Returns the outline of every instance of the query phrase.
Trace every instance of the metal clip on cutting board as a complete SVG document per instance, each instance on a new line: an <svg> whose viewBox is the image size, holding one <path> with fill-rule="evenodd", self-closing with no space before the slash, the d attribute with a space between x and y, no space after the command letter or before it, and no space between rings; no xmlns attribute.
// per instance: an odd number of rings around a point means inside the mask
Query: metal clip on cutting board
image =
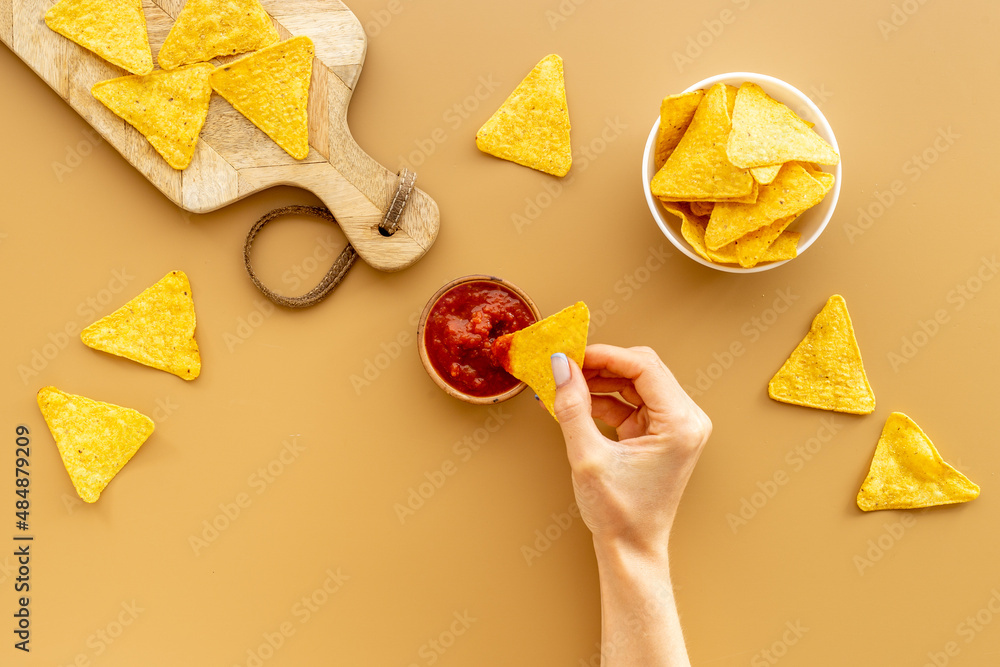
<svg viewBox="0 0 1000 667"><path fill-rule="evenodd" d="M181 208L194 213L207 213L277 184L297 186L315 193L334 216L352 246L363 260L376 269L390 272L406 268L425 254L437 236L440 218L436 202L412 184L391 236L385 232L387 213L403 188L406 174L393 174L358 147L347 125L347 109L366 56L367 38L357 17L340 0L261 0L283 40L298 35L309 35L316 47L308 107L310 152L303 161L293 159L217 94L212 97L209 113L191 164L185 171L175 171L159 156L142 135L101 104L89 92L94 83L127 73L46 27L43 17L53 0L0 0L0 38L155 186ZM185 0L147 0L143 3L150 44L156 55Z"/></svg>

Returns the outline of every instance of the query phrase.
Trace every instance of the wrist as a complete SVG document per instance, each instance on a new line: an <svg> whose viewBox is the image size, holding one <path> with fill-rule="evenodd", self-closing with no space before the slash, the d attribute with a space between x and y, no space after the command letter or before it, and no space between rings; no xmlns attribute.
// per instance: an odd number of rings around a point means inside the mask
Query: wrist
<svg viewBox="0 0 1000 667"><path fill-rule="evenodd" d="M669 579L669 562L667 542L638 544L622 539L599 539L595 537L594 542L595 552L602 580L608 578L620 580Z"/></svg>

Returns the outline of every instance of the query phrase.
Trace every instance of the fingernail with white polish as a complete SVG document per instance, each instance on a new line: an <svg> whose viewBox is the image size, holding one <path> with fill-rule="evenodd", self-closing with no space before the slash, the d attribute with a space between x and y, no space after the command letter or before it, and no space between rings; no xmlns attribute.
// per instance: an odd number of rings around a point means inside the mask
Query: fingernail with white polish
<svg viewBox="0 0 1000 667"><path fill-rule="evenodd" d="M568 363L568 359L564 353L556 353L551 356L551 363L553 378L557 387L561 387L569 381L571 376L570 368Z"/></svg>

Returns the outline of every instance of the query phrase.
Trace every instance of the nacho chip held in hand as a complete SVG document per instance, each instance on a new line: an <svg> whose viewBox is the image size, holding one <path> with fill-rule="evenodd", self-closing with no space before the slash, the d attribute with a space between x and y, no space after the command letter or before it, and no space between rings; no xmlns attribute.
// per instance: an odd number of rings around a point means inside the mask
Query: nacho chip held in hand
<svg viewBox="0 0 1000 667"><path fill-rule="evenodd" d="M93 96L144 135L152 146L174 169L183 170L191 163L199 135L207 117L211 92L209 80L213 67L208 64L199 64L168 71L159 70L144 76L128 76L99 82L92 87Z"/></svg>
<svg viewBox="0 0 1000 667"><path fill-rule="evenodd" d="M45 22L48 27L96 54L109 62L137 75L149 74L154 67L141 0L61 0L48 9L45 15Z"/></svg>
<svg viewBox="0 0 1000 667"><path fill-rule="evenodd" d="M104 489L154 431L154 424L148 417L134 410L68 393L51 386L39 390L37 397L38 405L59 450L63 463L80 498L89 503L95 503Z"/></svg>
<svg viewBox="0 0 1000 667"><path fill-rule="evenodd" d="M551 356L560 351L582 367L587 340L590 316L588 307L581 301L559 312L516 332L499 337L494 345L494 352L500 362L509 373L530 386L555 419L554 404L556 389L551 368Z"/></svg>
<svg viewBox="0 0 1000 667"><path fill-rule="evenodd" d="M198 345L194 338L196 319L190 284L185 272L173 271L114 312L86 327L81 333L81 339L89 347L120 356L176 375L186 380L192 380L200 375L201 363Z"/></svg>
<svg viewBox="0 0 1000 667"><path fill-rule="evenodd" d="M516 88L502 105L477 132L476 145L482 152L560 177L565 176L572 164L570 133L571 129L566 98L562 58L554 53L542 59Z"/></svg>
<svg viewBox="0 0 1000 667"><path fill-rule="evenodd" d="M207 61L217 56L233 55L263 48L279 41L279 37L271 20L258 0L187 0L177 17L158 54L158 62L163 69L170 70L180 65Z"/></svg>
<svg viewBox="0 0 1000 667"><path fill-rule="evenodd" d="M770 382L767 390L771 398L783 402L820 409L855 414L869 414L875 410L875 397L866 376L852 323L843 296L833 295L814 320L808 333Z"/></svg>
<svg viewBox="0 0 1000 667"><path fill-rule="evenodd" d="M894 412L888 418L876 447L870 470L857 496L857 505L864 511L892 509L909 509L966 502L978 498L981 488L942 459L929 437L906 414Z"/></svg>
<svg viewBox="0 0 1000 667"><path fill-rule="evenodd" d="M216 69L211 76L211 86L238 111L264 132L292 157L298 160L306 159L309 152L308 119L307 110L314 52L314 45L310 38L303 35L273 45Z"/></svg>

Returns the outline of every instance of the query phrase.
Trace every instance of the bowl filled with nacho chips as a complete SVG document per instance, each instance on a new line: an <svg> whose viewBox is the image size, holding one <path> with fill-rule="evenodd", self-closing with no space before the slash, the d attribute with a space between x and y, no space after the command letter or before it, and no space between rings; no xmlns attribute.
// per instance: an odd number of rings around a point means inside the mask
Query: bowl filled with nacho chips
<svg viewBox="0 0 1000 667"><path fill-rule="evenodd" d="M717 75L696 83L683 92L665 97L647 140L642 163L643 186L649 209L662 232L680 251L698 263L727 273L751 273L769 270L797 257L816 241L830 221L839 197L842 169L838 144L828 121L808 96L784 81L766 75L740 72Z"/></svg>

